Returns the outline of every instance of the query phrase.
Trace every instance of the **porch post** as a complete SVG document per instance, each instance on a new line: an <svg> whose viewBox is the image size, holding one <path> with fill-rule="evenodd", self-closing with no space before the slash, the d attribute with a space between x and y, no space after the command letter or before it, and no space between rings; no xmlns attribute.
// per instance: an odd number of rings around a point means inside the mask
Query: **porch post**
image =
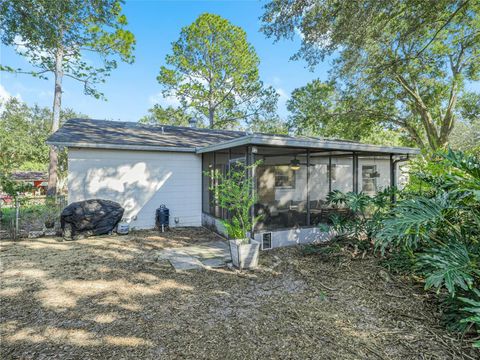
<svg viewBox="0 0 480 360"><path fill-rule="evenodd" d="M232 154L232 150L230 147L228 150L228 163L226 171L229 173L231 171L231 164ZM228 210L227 209L226 214L227 219L230 219L230 211ZM229 174L227 175L230 176Z"/></svg>
<svg viewBox="0 0 480 360"><path fill-rule="evenodd" d="M354 151L353 156L353 191L354 193L358 193L358 156Z"/></svg>
<svg viewBox="0 0 480 360"><path fill-rule="evenodd" d="M252 189L252 197L256 196L255 195L256 188L255 183L256 185L255 167L252 167L251 171L247 175L247 177L250 176L250 179L247 178L247 181L251 181ZM255 155L251 146L247 146L247 166L251 165L255 163ZM252 222L251 237L253 240L254 236L254 228L253 221L255 217L255 204L251 207L250 211Z"/></svg>
<svg viewBox="0 0 480 360"><path fill-rule="evenodd" d="M306 223L308 227L310 224L310 189L309 182L310 170L309 172L310 164L310 149L307 149L307 167L306 172L307 170L306 179L306 186L307 190L306 199L307 204L306 205L307 212L307 216Z"/></svg>
<svg viewBox="0 0 480 360"><path fill-rule="evenodd" d="M209 192L212 198L210 200L211 205L212 203L213 211L213 216L216 217L217 217L217 203L216 198L217 184L217 180L214 179L213 182L213 192L211 191ZM215 174L216 168L216 153L214 150L213 155L213 171Z"/></svg>
<svg viewBox="0 0 480 360"><path fill-rule="evenodd" d="M332 190L332 157L330 153L329 157L328 172L328 192L330 193Z"/></svg>
<svg viewBox="0 0 480 360"><path fill-rule="evenodd" d="M395 166L396 164L394 160L393 154L390 154L390 184L391 188L395 188L396 186L396 171ZM391 198L392 203L394 203L396 200L395 195L396 194L392 193Z"/></svg>

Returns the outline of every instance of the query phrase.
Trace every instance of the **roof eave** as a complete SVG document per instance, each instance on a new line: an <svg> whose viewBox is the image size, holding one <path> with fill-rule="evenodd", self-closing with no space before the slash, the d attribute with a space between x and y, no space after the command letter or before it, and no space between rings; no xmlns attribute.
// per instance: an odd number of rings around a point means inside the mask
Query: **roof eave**
<svg viewBox="0 0 480 360"><path fill-rule="evenodd" d="M49 145L53 145L59 147L76 148L80 148L114 150L124 150L147 151L152 151L175 152L186 152L195 153L196 151L194 147L185 147L144 145L113 144L103 143L95 143L73 142L68 142L52 141L48 140L45 142Z"/></svg>
<svg viewBox="0 0 480 360"><path fill-rule="evenodd" d="M226 149L234 147L248 145L290 147L316 149L344 151L374 152L378 153L418 155L421 151L417 148L399 147L383 146L367 144L352 143L329 140L299 139L286 139L282 137L265 135L253 134L212 145L197 148L197 153L203 153Z"/></svg>

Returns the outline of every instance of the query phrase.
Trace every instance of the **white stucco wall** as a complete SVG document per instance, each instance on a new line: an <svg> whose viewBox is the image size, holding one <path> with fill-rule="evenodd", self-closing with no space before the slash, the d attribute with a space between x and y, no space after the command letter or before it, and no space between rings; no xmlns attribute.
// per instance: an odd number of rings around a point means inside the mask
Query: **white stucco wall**
<svg viewBox="0 0 480 360"><path fill-rule="evenodd" d="M155 222L155 211L161 204L165 204L170 210L170 225L175 226L174 217L179 219L178 226L201 226L201 156L191 153L178 153L137 151L86 149L78 149L70 148L68 154L68 197L69 203L94 198L108 199L120 203L125 209L124 217L129 222L131 227L142 229L154 228Z"/></svg>

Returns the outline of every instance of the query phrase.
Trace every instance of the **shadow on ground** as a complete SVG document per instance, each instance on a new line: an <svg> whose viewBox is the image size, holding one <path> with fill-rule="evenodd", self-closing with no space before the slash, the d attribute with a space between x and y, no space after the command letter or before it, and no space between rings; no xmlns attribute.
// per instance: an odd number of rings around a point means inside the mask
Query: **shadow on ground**
<svg viewBox="0 0 480 360"><path fill-rule="evenodd" d="M158 257L159 250L218 240L216 236L204 229L174 230L164 235L148 232L126 237L115 236L66 242L51 238L1 243L1 354L4 359L34 359L38 358L81 359L137 358L150 359L253 359L257 358L380 359L433 358L437 359L466 358L474 355L444 331L420 292L395 280L384 280L378 275L380 270L375 259L338 261L312 256L304 256L299 248L284 249L262 254L260 270L254 272L240 273L223 269L176 273L167 261Z"/></svg>

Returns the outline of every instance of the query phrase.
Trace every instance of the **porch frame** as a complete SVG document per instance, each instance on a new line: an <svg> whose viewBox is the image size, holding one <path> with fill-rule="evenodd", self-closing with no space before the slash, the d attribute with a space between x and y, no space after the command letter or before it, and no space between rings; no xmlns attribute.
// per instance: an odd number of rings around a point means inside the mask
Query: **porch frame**
<svg viewBox="0 0 480 360"><path fill-rule="evenodd" d="M352 191L359 194L359 157L381 157L389 159L390 169L390 177L389 186L396 186L396 166L398 162L409 160L409 155L415 155L420 153L419 149L404 147L380 146L347 141L306 137L295 137L289 136L249 133L238 138L202 147L196 148L195 153L202 154L213 152L213 167L217 167L216 151L228 152L228 162L232 161L232 150L239 147L245 155L245 163L249 165L254 164L258 149L265 148L277 149L284 148L290 149L289 154L282 155L299 155L306 156L306 163L307 167L306 180L307 191L306 196L306 225L298 228L312 227L311 196L311 189L310 166L312 162L312 153L324 152L328 160L328 193L332 192L332 159L339 156L343 157L347 156L352 158ZM252 196L257 190L257 176L256 169L252 168L247 175L252 183ZM201 212L215 219L215 211L211 215L212 209L208 206L209 213ZM204 201L204 185L202 180L202 205ZM252 207L251 212L252 220L255 215L255 208ZM252 229L253 236L256 229ZM282 156L278 154L272 156Z"/></svg>

